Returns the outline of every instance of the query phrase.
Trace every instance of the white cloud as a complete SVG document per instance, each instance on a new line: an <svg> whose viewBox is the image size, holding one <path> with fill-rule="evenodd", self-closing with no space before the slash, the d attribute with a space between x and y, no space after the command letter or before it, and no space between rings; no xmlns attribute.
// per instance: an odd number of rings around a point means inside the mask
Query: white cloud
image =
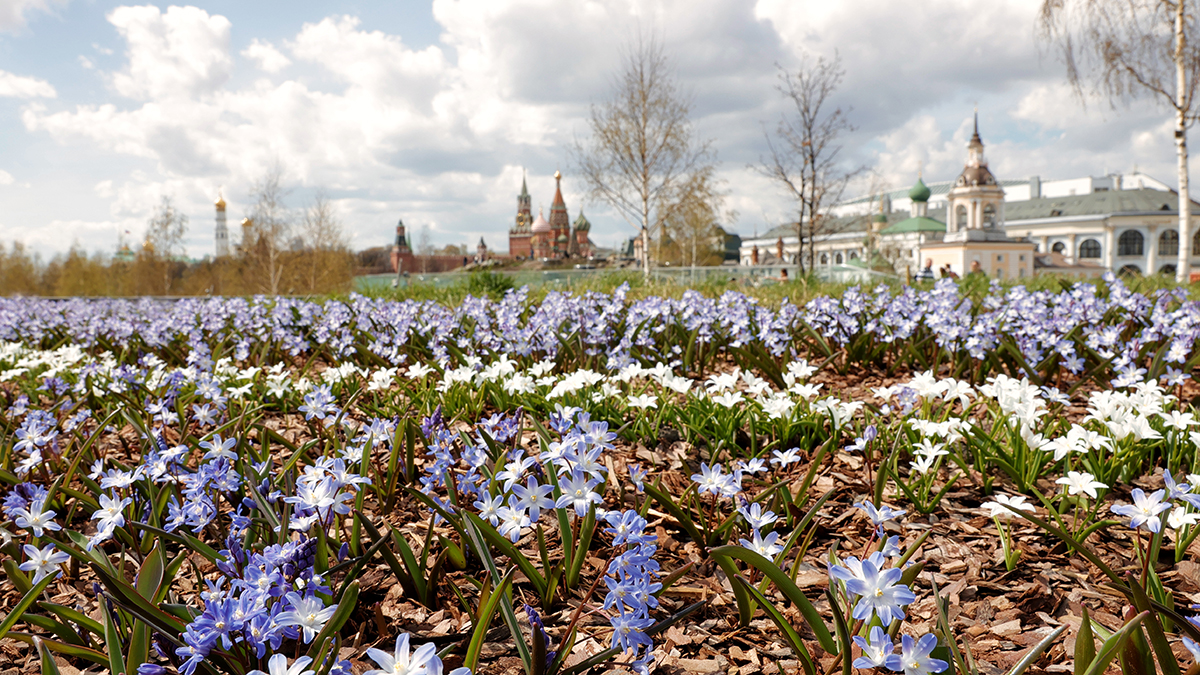
<svg viewBox="0 0 1200 675"><path fill-rule="evenodd" d="M6 171L0 169L0 186L9 185L13 184L15 181L14 177Z"/></svg>
<svg viewBox="0 0 1200 675"><path fill-rule="evenodd" d="M200 8L171 6L164 13L154 6L123 7L111 11L107 18L127 42L128 69L113 75L112 81L117 93L139 100L188 99L214 93L228 78L233 65L229 54L230 22L223 16L211 16Z"/></svg>
<svg viewBox="0 0 1200 675"><path fill-rule="evenodd" d="M588 105L607 98L626 38L640 29L658 33L678 68L682 90L694 97L696 126L719 150L731 207L741 214L738 229L747 234L791 216L791 205L778 188L746 167L764 151L762 123L772 127L785 106L775 89L776 61L794 69L802 53L831 55L838 48L848 74L833 103L849 108L857 131L844 135L846 160L871 165L892 188L910 186L920 165L928 180L949 180L962 169L971 107L980 98L984 138L997 177L1063 177L1120 168L1122 161L1171 175L1169 131L1159 113L1144 107L1115 111L1081 108L1061 86L1062 73L1039 63L1033 39L1034 0L987 4L934 0L918 5L879 0L852 3L719 0L676 0L563 3L556 0L432 0L432 17L444 29L436 45L419 45L403 31L386 33L347 15L307 22L292 35L269 42L254 36L256 25L237 26L250 42L235 59L229 20L193 7L120 7L107 18L125 42L125 58L115 71L106 57L90 58L120 97L58 104L30 101L20 110L25 128L71 149L79 146L124 161L123 168L85 177L79 190L111 211L103 226L140 231L161 195L170 194L190 216L195 255L211 249L212 202L218 185L224 185L232 220L239 220L253 182L278 161L298 207L312 188L327 189L360 247L386 242L398 217L413 229L428 225L437 244L486 241L503 251L523 167L528 167L534 206L550 204L555 168L564 170L563 192L573 218L583 203L582 185L572 176L567 150L574 137L586 135ZM606 246L631 228L600 204L586 206L598 242ZM22 77L50 92L49 83Z"/></svg>
<svg viewBox="0 0 1200 675"><path fill-rule="evenodd" d="M254 39L249 47L240 52L242 56L254 62L262 70L268 73L276 73L291 64L291 60L269 43Z"/></svg>
<svg viewBox="0 0 1200 675"><path fill-rule="evenodd" d="M56 98L55 88L46 81L31 77L21 76L0 70L0 97L31 98Z"/></svg>
<svg viewBox="0 0 1200 675"><path fill-rule="evenodd" d="M58 7L66 5L66 0L0 0L0 32L14 32L24 28L28 20L28 15L36 11L45 12L52 12Z"/></svg>

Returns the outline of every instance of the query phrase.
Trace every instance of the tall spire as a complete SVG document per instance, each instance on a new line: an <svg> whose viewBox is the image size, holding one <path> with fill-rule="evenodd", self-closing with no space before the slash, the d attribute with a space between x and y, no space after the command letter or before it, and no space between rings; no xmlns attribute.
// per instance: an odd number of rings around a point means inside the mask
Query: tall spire
<svg viewBox="0 0 1200 675"><path fill-rule="evenodd" d="M974 113L974 124L973 135L969 143L969 147L976 145L982 148L982 141L979 134L978 119L978 110L976 106Z"/></svg>
<svg viewBox="0 0 1200 675"><path fill-rule="evenodd" d="M974 123L973 134L968 144L968 156L967 167L986 167L987 163L984 157L984 146L979 134L978 125L978 112L976 107L974 115Z"/></svg>
<svg viewBox="0 0 1200 675"><path fill-rule="evenodd" d="M526 179L526 175L524 167L523 169L522 186L520 196L524 197L528 197L529 195L527 188Z"/></svg>
<svg viewBox="0 0 1200 675"><path fill-rule="evenodd" d="M556 171L554 175L556 182L556 190L551 209L552 214L556 211L560 210L564 212L566 211L565 201L562 196L561 189L561 172Z"/></svg>

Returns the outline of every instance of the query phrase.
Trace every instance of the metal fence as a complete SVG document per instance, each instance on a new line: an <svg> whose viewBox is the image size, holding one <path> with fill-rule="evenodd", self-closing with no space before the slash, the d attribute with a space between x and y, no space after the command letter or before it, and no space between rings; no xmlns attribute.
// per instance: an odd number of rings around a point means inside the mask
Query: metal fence
<svg viewBox="0 0 1200 675"><path fill-rule="evenodd" d="M658 267L651 269L653 280L683 284L700 284L721 280L759 284L783 281L783 271L793 278L796 272L795 265L763 265L751 266L730 265L726 266ZM640 268L624 268L530 270L490 270L511 278L515 286L569 288L582 282L619 272L640 274ZM894 275L848 265L834 265L818 268L814 273L823 280L838 283L870 283L898 278ZM444 273L411 274L402 279L400 283L415 284L427 284L437 287L447 287L466 280L470 272L457 271ZM396 281L395 274L379 274L355 277L355 289L361 292L391 288Z"/></svg>

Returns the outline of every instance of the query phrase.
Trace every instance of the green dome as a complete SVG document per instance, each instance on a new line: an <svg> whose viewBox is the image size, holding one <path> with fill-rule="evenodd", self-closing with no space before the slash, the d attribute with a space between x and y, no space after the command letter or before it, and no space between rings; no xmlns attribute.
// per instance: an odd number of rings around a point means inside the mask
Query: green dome
<svg viewBox="0 0 1200 675"><path fill-rule="evenodd" d="M909 191L908 195L911 200L915 202L927 202L931 195L932 194L929 188L924 184L922 179L919 177L917 182Z"/></svg>
<svg viewBox="0 0 1200 675"><path fill-rule="evenodd" d="M581 211L574 223L574 227L576 231L590 231L590 222L586 219L581 210Z"/></svg>

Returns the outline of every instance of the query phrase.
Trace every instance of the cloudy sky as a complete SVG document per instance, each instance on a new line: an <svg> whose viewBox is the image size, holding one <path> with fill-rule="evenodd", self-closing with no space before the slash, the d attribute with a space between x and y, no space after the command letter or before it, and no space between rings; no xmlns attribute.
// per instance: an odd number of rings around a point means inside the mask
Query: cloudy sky
<svg viewBox="0 0 1200 675"><path fill-rule="evenodd" d="M222 187L233 223L245 215L251 185L276 163L284 169L291 207L303 207L319 189L330 197L358 249L387 242L399 217L415 231L426 227L434 244L486 242L504 251L523 169L527 171L535 209L553 198L553 172L562 169L564 194L573 219L585 197L566 151L574 138L587 136L588 105L608 97L623 45L641 29L659 33L693 102L697 133L713 141L736 220L730 228L747 236L786 219L790 204L776 188L749 168L765 149L763 134L787 110L776 89L777 64L794 69L805 55L840 55L847 74L836 101L849 108L856 130L844 139L847 161L870 167L886 186L907 186L922 165L927 180L951 180L962 167L972 108L978 105L981 129L993 171L1002 179L1040 175L1044 180L1139 169L1174 185L1170 116L1147 104L1082 106L1063 85L1063 68L1035 42L1036 0L757 0L447 0L390 2L272 1L204 2L200 6L126 5L106 0L0 0L0 241L21 240L47 256L77 243L92 251L112 251L124 231L137 240L160 197L169 194L190 218L189 253L197 257L212 252L212 201ZM601 204L584 204L598 245L611 246L634 230Z"/></svg>

